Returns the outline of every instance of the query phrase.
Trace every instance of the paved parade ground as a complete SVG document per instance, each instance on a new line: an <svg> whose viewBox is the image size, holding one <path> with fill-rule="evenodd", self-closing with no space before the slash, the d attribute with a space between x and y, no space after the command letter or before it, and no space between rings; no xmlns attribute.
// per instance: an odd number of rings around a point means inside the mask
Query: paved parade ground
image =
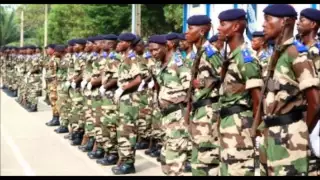
<svg viewBox="0 0 320 180"><path fill-rule="evenodd" d="M104 176L109 176L113 175L111 171L111 166L103 166L96 164L95 160L89 159L86 154L78 150L78 148L70 145L68 140L63 138L64 134L56 134L53 130L57 127L47 127L44 123L51 119L51 114L50 107L40 103L39 112L33 113L29 113L16 102L14 98L8 96L0 90L1 108L1 176L16 175L29 176L40 175L51 176L57 175ZM129 175L142 176L148 176L152 175L156 176L163 175L160 165L156 160L145 155L143 151L137 151L136 166L136 173Z"/></svg>

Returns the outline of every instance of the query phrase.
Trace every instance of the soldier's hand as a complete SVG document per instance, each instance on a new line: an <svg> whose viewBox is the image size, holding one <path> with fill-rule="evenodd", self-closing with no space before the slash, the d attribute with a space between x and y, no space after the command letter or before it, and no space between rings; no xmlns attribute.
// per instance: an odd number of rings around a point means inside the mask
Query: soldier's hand
<svg viewBox="0 0 320 180"><path fill-rule="evenodd" d="M76 89L76 83L74 81L71 83L71 87L74 89Z"/></svg>
<svg viewBox="0 0 320 180"><path fill-rule="evenodd" d="M195 79L194 79L192 83L192 84L194 88L199 88L200 86L200 84L199 80Z"/></svg>
<svg viewBox="0 0 320 180"><path fill-rule="evenodd" d="M137 91L139 92L143 90L144 90L145 81L143 79L139 86Z"/></svg>
<svg viewBox="0 0 320 180"><path fill-rule="evenodd" d="M310 139L311 148L314 154L319 158L320 158L320 134L319 136L320 132L320 120L318 120L318 122L311 133L309 137Z"/></svg>
<svg viewBox="0 0 320 180"><path fill-rule="evenodd" d="M88 82L85 80L84 79L81 83L81 89L84 89Z"/></svg>
<svg viewBox="0 0 320 180"><path fill-rule="evenodd" d="M65 84L65 87L68 88L69 88L71 84L68 80Z"/></svg>
<svg viewBox="0 0 320 180"><path fill-rule="evenodd" d="M92 85L90 81L87 85L87 90L91 90L92 89Z"/></svg>
<svg viewBox="0 0 320 180"><path fill-rule="evenodd" d="M99 89L101 96L104 96L106 91L107 90L103 87L105 86L101 86Z"/></svg>
<svg viewBox="0 0 320 180"><path fill-rule="evenodd" d="M258 149L259 149L260 145L260 137L258 135L255 139L255 148Z"/></svg>
<svg viewBox="0 0 320 180"><path fill-rule="evenodd" d="M124 91L120 86L115 92L114 98L116 105L119 101L121 96Z"/></svg>
<svg viewBox="0 0 320 180"><path fill-rule="evenodd" d="M148 83L148 88L151 89L155 86L155 83L153 79Z"/></svg>

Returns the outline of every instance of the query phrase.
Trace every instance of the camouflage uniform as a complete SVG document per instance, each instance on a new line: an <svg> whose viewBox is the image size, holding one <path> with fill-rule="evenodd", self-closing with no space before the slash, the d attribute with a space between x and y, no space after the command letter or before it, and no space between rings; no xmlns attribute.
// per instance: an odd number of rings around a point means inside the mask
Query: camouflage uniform
<svg viewBox="0 0 320 180"><path fill-rule="evenodd" d="M72 102L72 107L70 112L71 116L70 122L72 127L73 132L78 130L80 129L84 129L85 117L85 115L83 110L84 98L81 93L81 89L79 84L78 86L78 83L75 89L71 88L69 91ZM77 76L81 75L84 69L85 61L86 58L85 53L81 52L79 53L74 53L73 59L74 61L74 69L69 69L71 72L68 73L70 73L73 71L73 75L71 76L77 75Z"/></svg>
<svg viewBox="0 0 320 180"><path fill-rule="evenodd" d="M21 63L19 63L18 68L19 87L18 92L18 101L21 105L24 99L24 96L26 91L25 87L26 87L25 83L26 69L26 65L27 55L23 54L20 58L21 58Z"/></svg>
<svg viewBox="0 0 320 180"><path fill-rule="evenodd" d="M316 77L312 62L307 56L307 48L300 43L290 38L280 47L283 51L280 56L276 65L273 80L275 88L268 88L265 100L265 110L266 118L263 120L268 128L268 135L265 140L268 161L267 162L269 175L276 176L301 175L307 175L308 171L308 158L310 154L308 136L309 135L307 126L303 119L303 116L301 108L306 105L306 101L301 92L308 88L315 86L319 87L319 79ZM269 124L273 121L281 121L273 118L274 116L277 117L289 113L297 113L291 118L292 122L285 125Z"/></svg>
<svg viewBox="0 0 320 180"><path fill-rule="evenodd" d="M124 93L120 98L118 106L119 108L119 124L117 128L118 150L119 155L121 163L126 164L134 164L135 160L135 147L137 139L137 128L136 124L139 116L139 105L140 99L138 96L138 92L124 92ZM122 55L122 61L119 66L118 71L113 75L118 79L117 83L118 87L122 87L127 84L137 76L139 75L145 78L148 74L147 67L137 61L135 53L131 50L128 55L129 56Z"/></svg>
<svg viewBox="0 0 320 180"><path fill-rule="evenodd" d="M38 102L38 98L36 98L40 95L41 91L41 81L42 69L41 65L42 63L39 54L37 55L32 55L30 59L30 68L28 72L28 74L31 74L28 77L28 83L26 91L28 93L27 97L27 101L29 102L31 106L33 106L37 107Z"/></svg>
<svg viewBox="0 0 320 180"><path fill-rule="evenodd" d="M213 176L217 176L219 171L219 152L218 129L217 123L219 110L219 105L218 100L219 92L218 90L219 84L216 84L213 89L209 87L212 83L216 83L221 70L221 65L222 61L219 53L217 53L218 50L213 46L208 43L201 48L204 52L201 57L199 67L199 71L196 79L200 82L199 88L195 88L193 98L194 103L193 107L198 107L197 109L193 109L190 124L191 136L193 144L191 166L192 164L192 176L206 176L210 175ZM205 100L211 100L207 103L202 105L196 106L196 104Z"/></svg>
<svg viewBox="0 0 320 180"><path fill-rule="evenodd" d="M57 80L58 84L57 89L58 96L57 105L59 111L60 117L60 125L64 127L68 127L69 123L69 113L71 109L71 100L69 96L69 87L66 86L66 82L68 81L68 74L69 62L70 58L66 57L61 58L63 59L59 59L59 60L57 63L58 68L57 69Z"/></svg>
<svg viewBox="0 0 320 180"><path fill-rule="evenodd" d="M138 142L141 142L142 140L149 141L149 139L151 135L152 113L152 108L151 104L152 96L150 98L150 91L149 89L145 89L137 93L137 97L138 95L140 99L139 108L139 115L136 126L138 127ZM148 67L147 65L148 63L146 59L142 56L137 55L136 58L139 65L143 66L142 69L146 69L146 67L148 71Z"/></svg>
<svg viewBox="0 0 320 180"><path fill-rule="evenodd" d="M84 98L83 111L83 112L85 116L84 122L85 120L85 132L86 136L90 137L94 137L95 136L94 127L95 118L93 115L93 109L92 105L93 101L92 91L91 89L83 88L85 89L81 90L83 98ZM91 78L93 69L92 65L94 61L98 59L98 54L94 52L90 53L84 53L84 57L87 59L84 61L83 62L83 80L88 80L86 79Z"/></svg>
<svg viewBox="0 0 320 180"><path fill-rule="evenodd" d="M50 91L49 97L50 99L52 111L53 116L59 116L59 112L57 106L57 101L58 97L57 92L57 84L58 86L57 77L57 71L59 59L54 56L52 56L49 61L48 63L48 67L46 76L48 83L48 88Z"/></svg>
<svg viewBox="0 0 320 180"><path fill-rule="evenodd" d="M230 64L228 67L224 81L220 89L220 100L221 105L220 120L221 122L219 127L221 152L220 153L221 159L220 170L220 174L224 176L250 176L254 175L254 145L250 135L249 130L253 121L252 102L249 90L252 88L257 88L262 86L263 82L261 76L258 60L253 57L248 47L244 44L234 50L228 57ZM230 110L234 108L238 110Z"/></svg>
<svg viewBox="0 0 320 180"><path fill-rule="evenodd" d="M112 154L118 156L118 152L117 133L116 129L117 127L119 114L117 106L114 102L114 92L117 88L113 88L113 89L106 91L102 97L102 106L101 104L102 115L100 119L101 124L100 125L101 131L97 131L96 140L99 148L103 148L107 156ZM107 58L102 58L99 63L99 65L95 66L94 74L98 74L98 70L100 70L99 74L104 74L102 77L102 81L109 80L114 78L120 63L121 56L115 52L110 52Z"/></svg>
<svg viewBox="0 0 320 180"><path fill-rule="evenodd" d="M320 42L317 42L310 47L309 46L308 53L308 57L313 60L314 66L316 70L318 78L320 79ZM320 176L320 158L316 157L312 151L311 150L311 155L309 158L309 171L308 175L311 176ZM319 91L319 95L320 97L320 93Z"/></svg>
<svg viewBox="0 0 320 180"><path fill-rule="evenodd" d="M17 80L17 75L16 66L18 62L18 57L17 59L18 55L16 54L12 54L11 57L12 64L11 77L11 82L10 82L12 90L15 91L16 91L18 87Z"/></svg>
<svg viewBox="0 0 320 180"><path fill-rule="evenodd" d="M163 128L165 132L164 143L161 152L164 155L165 159L162 163L162 170L165 174L173 176L183 175L184 165L187 159L188 147L190 141L189 138L188 128L184 122L184 118L185 108L181 107L186 98L187 93L186 92L189 86L190 82L190 70L184 66L182 59L174 54L170 59L166 68L162 68L158 66L156 69L156 76L157 82L160 87L159 94L157 98L159 102L160 107L162 111L162 122ZM179 106L179 109L172 112L166 113L164 115L164 110L173 107Z"/></svg>

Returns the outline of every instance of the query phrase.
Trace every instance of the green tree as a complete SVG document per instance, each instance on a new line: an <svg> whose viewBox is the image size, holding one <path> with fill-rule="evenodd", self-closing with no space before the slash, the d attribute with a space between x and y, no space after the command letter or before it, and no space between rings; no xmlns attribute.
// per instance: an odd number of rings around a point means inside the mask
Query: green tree
<svg viewBox="0 0 320 180"><path fill-rule="evenodd" d="M167 4L164 8L164 15L167 23L171 25L173 31L178 32L182 32L183 14L183 6L180 4Z"/></svg>
<svg viewBox="0 0 320 180"><path fill-rule="evenodd" d="M15 23L14 19L15 15L15 11L13 9L6 7L0 6L0 46L6 45L7 44L18 40L19 38L19 34L16 23Z"/></svg>

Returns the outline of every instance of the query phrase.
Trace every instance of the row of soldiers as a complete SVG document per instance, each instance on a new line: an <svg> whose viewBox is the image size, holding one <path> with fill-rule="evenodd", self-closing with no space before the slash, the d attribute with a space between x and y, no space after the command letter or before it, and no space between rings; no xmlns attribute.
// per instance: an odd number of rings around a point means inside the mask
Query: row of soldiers
<svg viewBox="0 0 320 180"><path fill-rule="evenodd" d="M38 97L41 96L42 88L42 70L44 65L43 62L42 48L31 45L29 46L25 46L21 48L13 46L2 47L0 51L1 66L1 70L2 88L8 92L10 96L14 97L18 96L18 102L22 104L26 109L32 112L36 112L37 110Z"/></svg>
<svg viewBox="0 0 320 180"><path fill-rule="evenodd" d="M46 52L50 59L46 64L48 69L46 76L50 95L53 117L47 126L60 126L54 130L58 133L69 133L65 137L70 140L72 145L79 145L79 149L87 153L91 159L97 159L97 164L108 165L116 165L112 168L113 174L126 174L135 172L135 150L148 148L145 153L159 158L163 172L168 175L182 175L191 170L193 176L253 176L258 165L261 176L308 175L320 175L319 149L313 144L319 143L320 95L320 49L319 42L316 38L320 23L320 10L306 8L301 12L297 25L299 33L299 40L293 38L293 30L298 14L292 6L284 4L273 4L264 9L263 32L254 32L251 49L245 42L243 34L247 27L246 14L242 9L232 9L221 12L218 17L220 21L218 29L219 33L207 41L206 37L211 29L211 19L204 15L195 15L188 18L188 31L184 34L152 35L148 40L148 46L136 35L129 33L101 35L84 39L73 39L68 41L68 46L60 45L49 45ZM267 47L269 39L274 41L273 51L269 51Z"/></svg>

